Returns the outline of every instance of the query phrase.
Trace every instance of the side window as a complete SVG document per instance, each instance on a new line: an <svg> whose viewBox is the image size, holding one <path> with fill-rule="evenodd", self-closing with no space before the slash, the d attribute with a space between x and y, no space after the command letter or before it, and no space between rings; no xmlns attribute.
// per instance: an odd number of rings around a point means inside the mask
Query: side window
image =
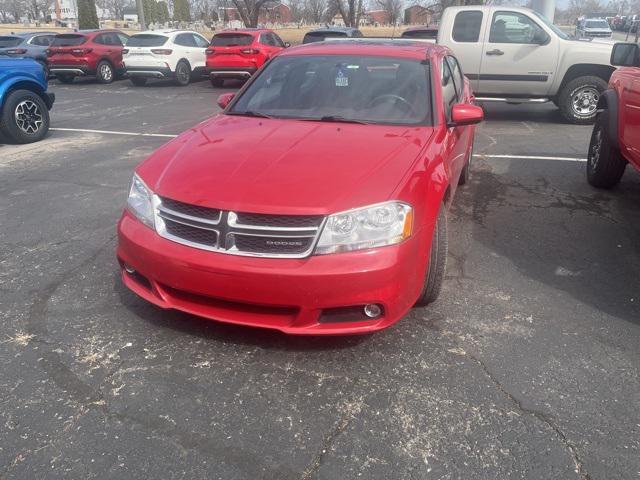
<svg viewBox="0 0 640 480"><path fill-rule="evenodd" d="M266 45L273 46L273 42L269 33L263 33L260 35L260 39L259 42L264 45Z"/></svg>
<svg viewBox="0 0 640 480"><path fill-rule="evenodd" d="M546 34L541 27L526 15L515 12L496 12L493 17L491 25L489 40L490 43L534 44L539 43L533 40L537 38L544 37Z"/></svg>
<svg viewBox="0 0 640 480"><path fill-rule="evenodd" d="M205 48L209 46L209 42L205 39L199 35L195 34L192 34L193 38L194 41L196 46L201 48Z"/></svg>
<svg viewBox="0 0 640 480"><path fill-rule="evenodd" d="M53 40L53 36L41 35L39 36L33 37L30 42L30 44L38 46L49 46Z"/></svg>
<svg viewBox="0 0 640 480"><path fill-rule="evenodd" d="M455 57L451 56L447 56L446 59L451 71L455 85L457 96L457 101L462 101L463 97L464 81L463 75L458 62Z"/></svg>
<svg viewBox="0 0 640 480"><path fill-rule="evenodd" d="M113 33L109 33L104 35L104 42L106 45L113 46L120 45L120 43L118 37Z"/></svg>
<svg viewBox="0 0 640 480"><path fill-rule="evenodd" d="M452 35L453 40L457 42L468 43L474 43L479 41L480 34L483 17L483 11L462 11L457 14L454 21Z"/></svg>
<svg viewBox="0 0 640 480"><path fill-rule="evenodd" d="M457 102L457 94L453 75L450 69L447 61L443 58L441 65L441 71L442 69L441 78L443 104L447 121L450 120L452 106Z"/></svg>
<svg viewBox="0 0 640 480"><path fill-rule="evenodd" d="M104 34L100 34L102 35L98 35L93 39L93 43L101 45L106 45L105 36Z"/></svg>
<svg viewBox="0 0 640 480"><path fill-rule="evenodd" d="M273 33L271 34L272 38L272 42L273 41L275 46L283 48L285 47L284 43L280 37L277 34Z"/></svg>
<svg viewBox="0 0 640 480"><path fill-rule="evenodd" d="M121 45L126 45L126 43L129 37L127 35L120 33L116 33Z"/></svg>
<svg viewBox="0 0 640 480"><path fill-rule="evenodd" d="M195 41L192 35L188 34L184 33L186 34L181 34L177 35L174 41L175 44L182 46L189 47L196 46Z"/></svg>

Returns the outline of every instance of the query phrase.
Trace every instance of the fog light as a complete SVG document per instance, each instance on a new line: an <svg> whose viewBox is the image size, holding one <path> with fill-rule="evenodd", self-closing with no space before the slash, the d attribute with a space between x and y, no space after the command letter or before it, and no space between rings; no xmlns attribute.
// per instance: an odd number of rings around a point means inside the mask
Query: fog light
<svg viewBox="0 0 640 480"><path fill-rule="evenodd" d="M126 264L124 266L125 271L129 274L134 274L136 272L133 268Z"/></svg>
<svg viewBox="0 0 640 480"><path fill-rule="evenodd" d="M377 304L369 304L364 307L364 312L367 317L371 318L375 318L379 317L382 313L382 308Z"/></svg>

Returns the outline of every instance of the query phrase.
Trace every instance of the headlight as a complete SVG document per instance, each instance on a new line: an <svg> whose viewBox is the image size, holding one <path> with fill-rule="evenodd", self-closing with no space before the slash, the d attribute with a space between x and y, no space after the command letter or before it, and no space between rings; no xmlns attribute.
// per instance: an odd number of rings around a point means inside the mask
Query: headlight
<svg viewBox="0 0 640 480"><path fill-rule="evenodd" d="M136 216L141 222L154 229L154 218L152 197L153 193L136 174L134 174L131 185L127 202L127 206L130 212Z"/></svg>
<svg viewBox="0 0 640 480"><path fill-rule="evenodd" d="M412 230L413 212L411 206L397 201L391 201L383 203L339 213L332 215L327 219L314 253L319 254L337 253L396 244L410 237Z"/></svg>

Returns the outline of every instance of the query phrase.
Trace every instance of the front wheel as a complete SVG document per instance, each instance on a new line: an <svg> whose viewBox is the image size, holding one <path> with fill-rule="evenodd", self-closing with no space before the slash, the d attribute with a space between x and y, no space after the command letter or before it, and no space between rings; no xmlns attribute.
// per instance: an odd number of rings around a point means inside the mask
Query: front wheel
<svg viewBox="0 0 640 480"><path fill-rule="evenodd" d="M603 115L599 115L594 126L590 142L587 163L587 181L593 186L599 188L611 188L618 184L624 173L627 163L618 150L612 145L605 127L605 119Z"/></svg>
<svg viewBox="0 0 640 480"><path fill-rule="evenodd" d="M417 306L425 306L435 301L439 296L444 280L448 250L447 223L446 215L444 206L441 206L434 230L430 251L428 269L423 288L421 293L415 304Z"/></svg>
<svg viewBox="0 0 640 480"><path fill-rule="evenodd" d="M17 90L10 93L5 102L0 118L0 133L1 133L16 143L22 144L35 142L41 140L46 134L49 128L49 112L42 98L37 94L29 90Z"/></svg>
<svg viewBox="0 0 640 480"><path fill-rule="evenodd" d="M190 82L191 74L191 70L189 66L185 61L182 61L177 64L176 68L175 77L175 81L176 85L181 86L187 86Z"/></svg>
<svg viewBox="0 0 640 480"><path fill-rule="evenodd" d="M592 123L595 119L597 111L597 105L601 94L607 87L607 82L600 77L592 76L582 76L568 82L562 89L558 96L558 103L561 113L566 120L575 124L585 124Z"/></svg>

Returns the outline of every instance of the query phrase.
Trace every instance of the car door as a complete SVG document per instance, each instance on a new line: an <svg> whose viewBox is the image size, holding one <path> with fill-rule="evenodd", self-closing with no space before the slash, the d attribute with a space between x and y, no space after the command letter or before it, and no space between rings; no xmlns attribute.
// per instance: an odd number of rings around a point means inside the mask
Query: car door
<svg viewBox="0 0 640 480"><path fill-rule="evenodd" d="M487 16L482 10L478 10L470 9L456 13L450 35L452 36L444 42L451 47L456 53L458 59L465 73L471 82L473 89L477 89L481 65L482 41L484 37L484 31L488 23Z"/></svg>
<svg viewBox="0 0 640 480"><path fill-rule="evenodd" d="M527 93L532 96L545 96L550 89L558 62L558 42L552 40L552 36L532 17L524 13L492 9L490 26L485 33L484 51L481 56L480 76L477 91L482 94L506 95Z"/></svg>
<svg viewBox="0 0 640 480"><path fill-rule="evenodd" d="M440 66L441 72L441 78L442 98L446 121L448 123L451 119L451 112L454 105L464 100L464 85L461 72L454 57L442 57ZM448 171L449 178L454 179L458 178L466 160L466 146L468 143L468 127L462 126L447 128L447 137L445 141L446 155L445 169ZM451 69L453 64L455 71Z"/></svg>
<svg viewBox="0 0 640 480"><path fill-rule="evenodd" d="M259 38L259 42L262 46L263 51L267 60L271 58L275 54L276 50L275 41L272 36L270 32L262 32Z"/></svg>
<svg viewBox="0 0 640 480"><path fill-rule="evenodd" d="M209 45L209 41L197 33L192 34L195 44L192 66L194 68L204 68L206 61L206 54L205 52Z"/></svg>
<svg viewBox="0 0 640 480"><path fill-rule="evenodd" d="M176 36L173 43L180 47L180 51L179 56L188 60L191 65L192 70L193 68L194 54L195 46L196 48L195 42L191 33L181 33Z"/></svg>
<svg viewBox="0 0 640 480"><path fill-rule="evenodd" d="M621 123L623 144L626 149L630 161L640 168L640 67L623 67L619 72L622 76L621 80L622 86L622 98L620 104L622 108L621 114L623 118Z"/></svg>

